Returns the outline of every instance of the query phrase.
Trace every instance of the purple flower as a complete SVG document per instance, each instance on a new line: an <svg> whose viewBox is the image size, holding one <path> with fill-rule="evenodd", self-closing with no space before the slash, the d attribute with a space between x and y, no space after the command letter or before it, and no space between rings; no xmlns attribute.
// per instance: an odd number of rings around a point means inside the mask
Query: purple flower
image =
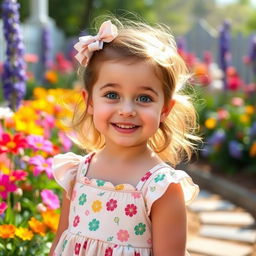
<svg viewBox="0 0 256 256"><path fill-rule="evenodd" d="M3 71L2 75L3 89L4 98L8 101L10 108L14 110L18 108L21 102L25 95L26 89L25 81L26 81L25 65L24 56L24 46L22 40L22 34L20 29L19 14L18 10L20 6L16 1L4 0L2 3L3 27L5 40L6 40L6 60L3 65Z"/></svg>
<svg viewBox="0 0 256 256"><path fill-rule="evenodd" d="M230 141L228 146L229 148L229 154L234 158L238 158L238 159L242 157L243 145L240 143L236 141L232 140L233 141Z"/></svg>
<svg viewBox="0 0 256 256"><path fill-rule="evenodd" d="M226 135L224 130L218 130L214 132L209 138L207 142L210 144L214 145L223 143L223 142L225 139Z"/></svg>
<svg viewBox="0 0 256 256"><path fill-rule="evenodd" d="M44 151L48 153L52 153L53 151L53 143L48 140L44 139L44 137L43 136L33 135L29 135L28 137L27 135L27 140L29 147L35 150L40 150Z"/></svg>
<svg viewBox="0 0 256 256"><path fill-rule="evenodd" d="M31 157L29 161L29 165L30 164L34 165L34 169L33 172L35 176L37 176L44 171L45 171L49 179L53 177L52 170L52 166L53 158L48 158L46 159L41 156L42 155L36 155L38 156Z"/></svg>
<svg viewBox="0 0 256 256"><path fill-rule="evenodd" d="M49 68L52 63L51 62L51 55L50 57L52 45L50 31L48 26L44 26L42 29L42 62L44 70L45 71Z"/></svg>
<svg viewBox="0 0 256 256"><path fill-rule="evenodd" d="M50 208L51 209L58 209L60 206L60 202L58 196L51 190L45 189L40 192L42 193L40 193L44 204Z"/></svg>

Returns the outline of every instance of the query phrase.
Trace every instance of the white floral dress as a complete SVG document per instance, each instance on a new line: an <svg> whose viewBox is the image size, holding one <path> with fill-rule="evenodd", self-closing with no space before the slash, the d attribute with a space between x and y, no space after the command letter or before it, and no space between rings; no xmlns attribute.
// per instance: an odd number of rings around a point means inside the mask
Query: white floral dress
<svg viewBox="0 0 256 256"><path fill-rule="evenodd" d="M56 155L54 158L53 170L55 179L67 192L71 200L69 218L69 224L68 229L64 231L55 250L55 256L70 256L74 255L85 256L147 256L152 255L151 230L151 222L149 218L151 207L154 201L161 197L165 192L171 183L180 183L183 189L186 204L190 202L197 196L198 190L198 186L193 183L191 178L183 171L173 169L168 165L164 163L158 164L147 172L138 183L136 187L129 184L122 184L115 186L110 182L96 179L87 179L86 173L92 157L95 153L91 153L83 157L70 152L69 153ZM70 189L73 183L75 178L76 181L72 191Z"/></svg>

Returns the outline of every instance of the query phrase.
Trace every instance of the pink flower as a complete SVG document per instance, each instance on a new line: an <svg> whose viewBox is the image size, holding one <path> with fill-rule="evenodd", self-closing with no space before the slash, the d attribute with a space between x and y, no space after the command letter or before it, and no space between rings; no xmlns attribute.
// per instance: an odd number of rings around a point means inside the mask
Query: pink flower
<svg viewBox="0 0 256 256"><path fill-rule="evenodd" d="M117 239L122 242L127 242L129 238L129 234L127 230L122 230L121 228L117 234Z"/></svg>
<svg viewBox="0 0 256 256"><path fill-rule="evenodd" d="M35 150L40 150L44 151L48 153L52 153L53 151L53 143L48 140L44 139L44 137L43 136L35 135L29 135L28 137L27 135L27 140L29 147Z"/></svg>
<svg viewBox="0 0 256 256"><path fill-rule="evenodd" d="M75 255L79 255L80 250L81 246L81 243L76 243L75 246Z"/></svg>
<svg viewBox="0 0 256 256"><path fill-rule="evenodd" d="M105 252L104 256L112 256L113 252L113 249L110 247L108 247L105 251Z"/></svg>
<svg viewBox="0 0 256 256"><path fill-rule="evenodd" d="M151 172L147 172L141 179L141 181L145 181L149 179L148 178L152 175Z"/></svg>
<svg viewBox="0 0 256 256"><path fill-rule="evenodd" d="M73 226L76 227L78 226L76 225L78 225L80 221L80 218L77 214L77 217L76 215L73 221Z"/></svg>
<svg viewBox="0 0 256 256"><path fill-rule="evenodd" d="M125 213L126 215L131 217L137 213L137 207L133 204L128 204L125 209Z"/></svg>
<svg viewBox="0 0 256 256"><path fill-rule="evenodd" d="M228 118L229 116L229 112L225 109L224 109L221 108L217 110L218 117L220 120L224 120Z"/></svg>
<svg viewBox="0 0 256 256"><path fill-rule="evenodd" d="M240 107L238 106L243 106L244 102L245 101L241 98L239 97L235 97L231 99L231 103L235 106Z"/></svg>
<svg viewBox="0 0 256 256"><path fill-rule="evenodd" d="M11 182L10 183L10 178L9 176L4 174L0 174L0 196L4 199L6 199L9 192L14 192L17 188L17 186Z"/></svg>
<svg viewBox="0 0 256 256"><path fill-rule="evenodd" d="M65 133L61 132L59 132L59 139L65 151L69 151L72 146L72 141L67 137Z"/></svg>
<svg viewBox="0 0 256 256"><path fill-rule="evenodd" d="M17 170L13 171L11 175L14 179L14 181L16 181L25 180L25 179L28 175L28 173L26 171L22 170Z"/></svg>
<svg viewBox="0 0 256 256"><path fill-rule="evenodd" d="M60 202L58 196L55 194L54 194L52 190L45 189L41 191L41 196L44 204L47 206L51 209L58 209L60 206Z"/></svg>
<svg viewBox="0 0 256 256"><path fill-rule="evenodd" d="M48 158L46 159L41 156L42 155L38 155L31 158L30 157L29 163L35 166L34 170L33 172L35 176L38 176L41 172L45 171L49 179L53 177L52 170L52 164L53 158Z"/></svg>
<svg viewBox="0 0 256 256"><path fill-rule="evenodd" d="M139 199L141 197L141 193L139 192L133 192L132 195L134 199Z"/></svg>
<svg viewBox="0 0 256 256"><path fill-rule="evenodd" d="M106 203L107 209L109 211L113 211L117 206L117 200L111 199Z"/></svg>
<svg viewBox="0 0 256 256"><path fill-rule="evenodd" d="M4 202L0 202L0 215L2 215L8 207L8 205Z"/></svg>

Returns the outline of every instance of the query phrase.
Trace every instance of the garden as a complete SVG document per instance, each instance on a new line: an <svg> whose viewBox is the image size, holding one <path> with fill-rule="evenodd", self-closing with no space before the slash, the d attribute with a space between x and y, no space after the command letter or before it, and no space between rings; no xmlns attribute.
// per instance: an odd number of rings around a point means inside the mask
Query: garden
<svg viewBox="0 0 256 256"><path fill-rule="evenodd" d="M1 88L0 105L0 256L15 255L47 255L59 222L61 190L58 184L54 181L51 168L53 155L70 151L82 153L72 142L68 135L69 129L67 124L79 95L81 86L76 73L77 66L72 52L58 52L50 63L48 59L50 49L45 41L43 57L33 53L26 53L19 25L19 4L14 1L3 0L2 5L4 37L6 41L5 59L0 64ZM188 84L184 87L184 91L193 94L200 124L200 134L204 139L198 150L198 160L228 175L249 174L256 176L256 37L252 42L247 56L241 61L253 75L250 81L246 81L240 76L239 71L229 63L228 58L230 51L227 39L230 33L226 30L222 40L221 63L217 64L210 52L205 52L203 58L199 59L193 53L186 50L182 44L178 44L179 53L185 60L190 71L193 75ZM34 71L39 62L42 68L42 76L38 77Z"/></svg>

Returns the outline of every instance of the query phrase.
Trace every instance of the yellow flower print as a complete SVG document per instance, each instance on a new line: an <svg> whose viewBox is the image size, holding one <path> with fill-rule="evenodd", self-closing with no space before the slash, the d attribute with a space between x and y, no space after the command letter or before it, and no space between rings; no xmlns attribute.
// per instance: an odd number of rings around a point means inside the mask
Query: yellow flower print
<svg viewBox="0 0 256 256"><path fill-rule="evenodd" d="M120 185L115 186L115 190L123 190L124 188L124 184L120 184Z"/></svg>
<svg viewBox="0 0 256 256"><path fill-rule="evenodd" d="M92 205L92 208L94 212L98 212L102 209L102 205L101 201L97 200L95 200Z"/></svg>

